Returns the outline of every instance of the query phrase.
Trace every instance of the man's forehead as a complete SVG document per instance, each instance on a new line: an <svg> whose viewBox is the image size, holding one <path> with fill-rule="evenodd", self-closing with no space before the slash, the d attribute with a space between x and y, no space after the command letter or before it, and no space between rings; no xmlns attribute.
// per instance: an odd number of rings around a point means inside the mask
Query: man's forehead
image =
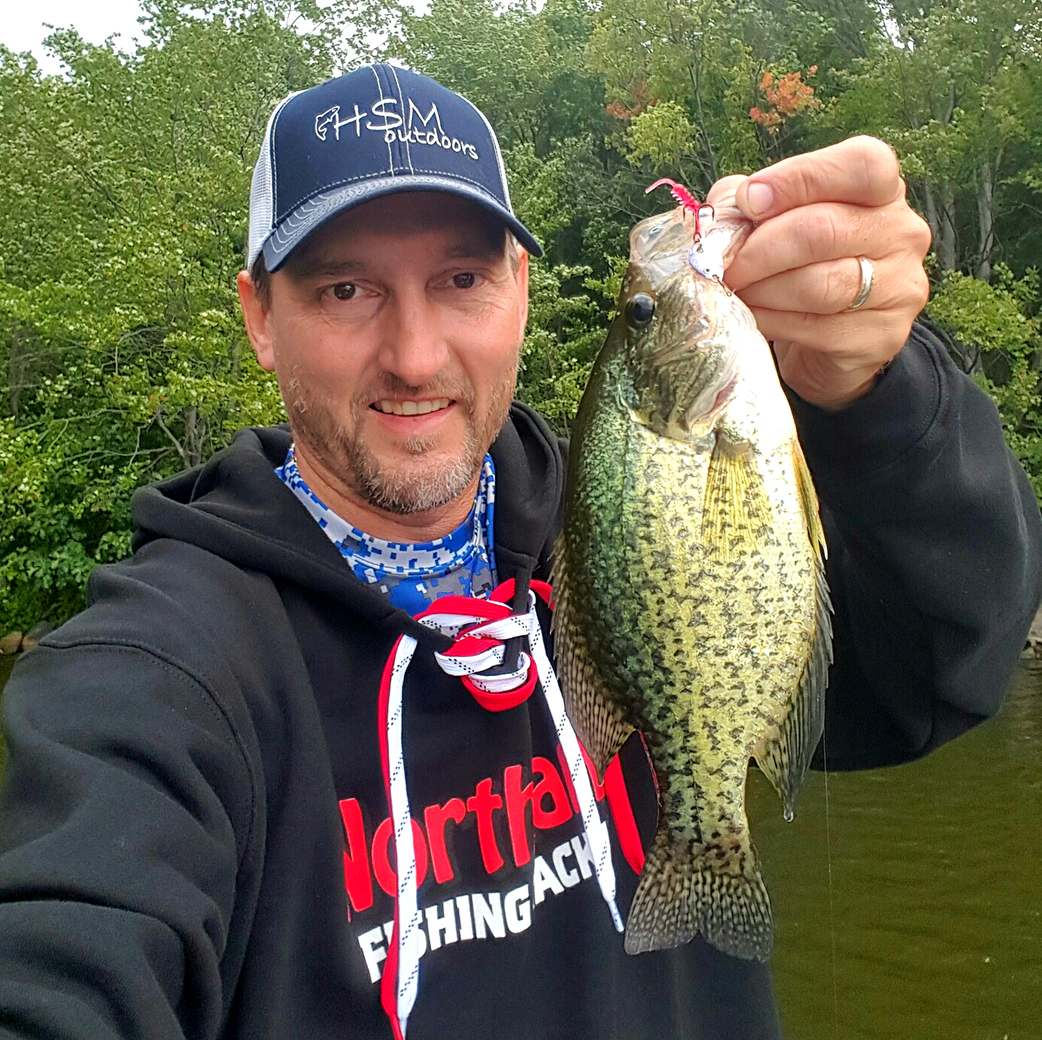
<svg viewBox="0 0 1042 1040"><path fill-rule="evenodd" d="M448 194L409 192L380 198L339 215L315 231L294 253L287 263L295 268L338 264L355 259L351 254L368 240L392 237L412 238L433 237L438 250L450 258L456 257L498 255L504 248L506 229L502 223L475 204Z"/></svg>

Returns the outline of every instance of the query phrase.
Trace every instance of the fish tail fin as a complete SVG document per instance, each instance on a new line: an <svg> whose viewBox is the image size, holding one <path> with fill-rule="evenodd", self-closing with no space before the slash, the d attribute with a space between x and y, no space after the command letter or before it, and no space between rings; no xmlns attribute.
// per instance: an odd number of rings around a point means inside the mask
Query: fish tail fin
<svg viewBox="0 0 1042 1040"><path fill-rule="evenodd" d="M736 842L733 848L693 845L678 847L670 845L663 829L659 831L648 855L628 916L625 935L625 952L632 954L679 946L702 934L711 945L730 955L750 960L767 960L773 946L773 922L769 899L754 850L746 837Z"/></svg>

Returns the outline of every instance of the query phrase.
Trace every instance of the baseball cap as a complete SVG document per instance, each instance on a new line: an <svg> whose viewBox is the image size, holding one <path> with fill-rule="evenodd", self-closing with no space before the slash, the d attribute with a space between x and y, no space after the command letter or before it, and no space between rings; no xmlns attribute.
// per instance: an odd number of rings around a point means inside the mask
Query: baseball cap
<svg viewBox="0 0 1042 1040"><path fill-rule="evenodd" d="M314 230L339 213L382 196L405 191L437 191L468 199L498 217L532 255L542 256L541 246L512 211L503 161L496 136L484 115L469 101L426 76L388 64L372 64L286 97L276 106L269 120L252 180L247 261L250 269L262 251L268 271L275 271Z"/></svg>

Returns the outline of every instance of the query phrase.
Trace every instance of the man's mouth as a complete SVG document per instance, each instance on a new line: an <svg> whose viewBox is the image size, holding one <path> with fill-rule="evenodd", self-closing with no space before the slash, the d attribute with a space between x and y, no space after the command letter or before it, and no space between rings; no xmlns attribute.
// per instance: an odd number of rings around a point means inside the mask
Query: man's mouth
<svg viewBox="0 0 1042 1040"><path fill-rule="evenodd" d="M378 400L370 406L376 410L388 414L403 416L412 416L423 415L448 408L453 402L448 397L428 400Z"/></svg>

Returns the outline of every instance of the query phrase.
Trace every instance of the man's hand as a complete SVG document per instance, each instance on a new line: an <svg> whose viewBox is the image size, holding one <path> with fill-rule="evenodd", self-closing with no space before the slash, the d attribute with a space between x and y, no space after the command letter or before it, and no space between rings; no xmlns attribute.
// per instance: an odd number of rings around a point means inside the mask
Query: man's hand
<svg viewBox="0 0 1042 1040"><path fill-rule="evenodd" d="M735 205L758 224L726 272L725 281L751 309L765 338L772 341L783 380L803 399L828 410L840 410L870 390L880 370L898 353L909 335L911 324L928 299L928 280L922 265L931 240L929 226L908 206L896 156L884 142L863 135L817 151L788 158L749 177L725 176L711 188L706 201L715 206ZM875 272L868 297L859 309L850 311L863 281L859 256L869 259Z"/></svg>

